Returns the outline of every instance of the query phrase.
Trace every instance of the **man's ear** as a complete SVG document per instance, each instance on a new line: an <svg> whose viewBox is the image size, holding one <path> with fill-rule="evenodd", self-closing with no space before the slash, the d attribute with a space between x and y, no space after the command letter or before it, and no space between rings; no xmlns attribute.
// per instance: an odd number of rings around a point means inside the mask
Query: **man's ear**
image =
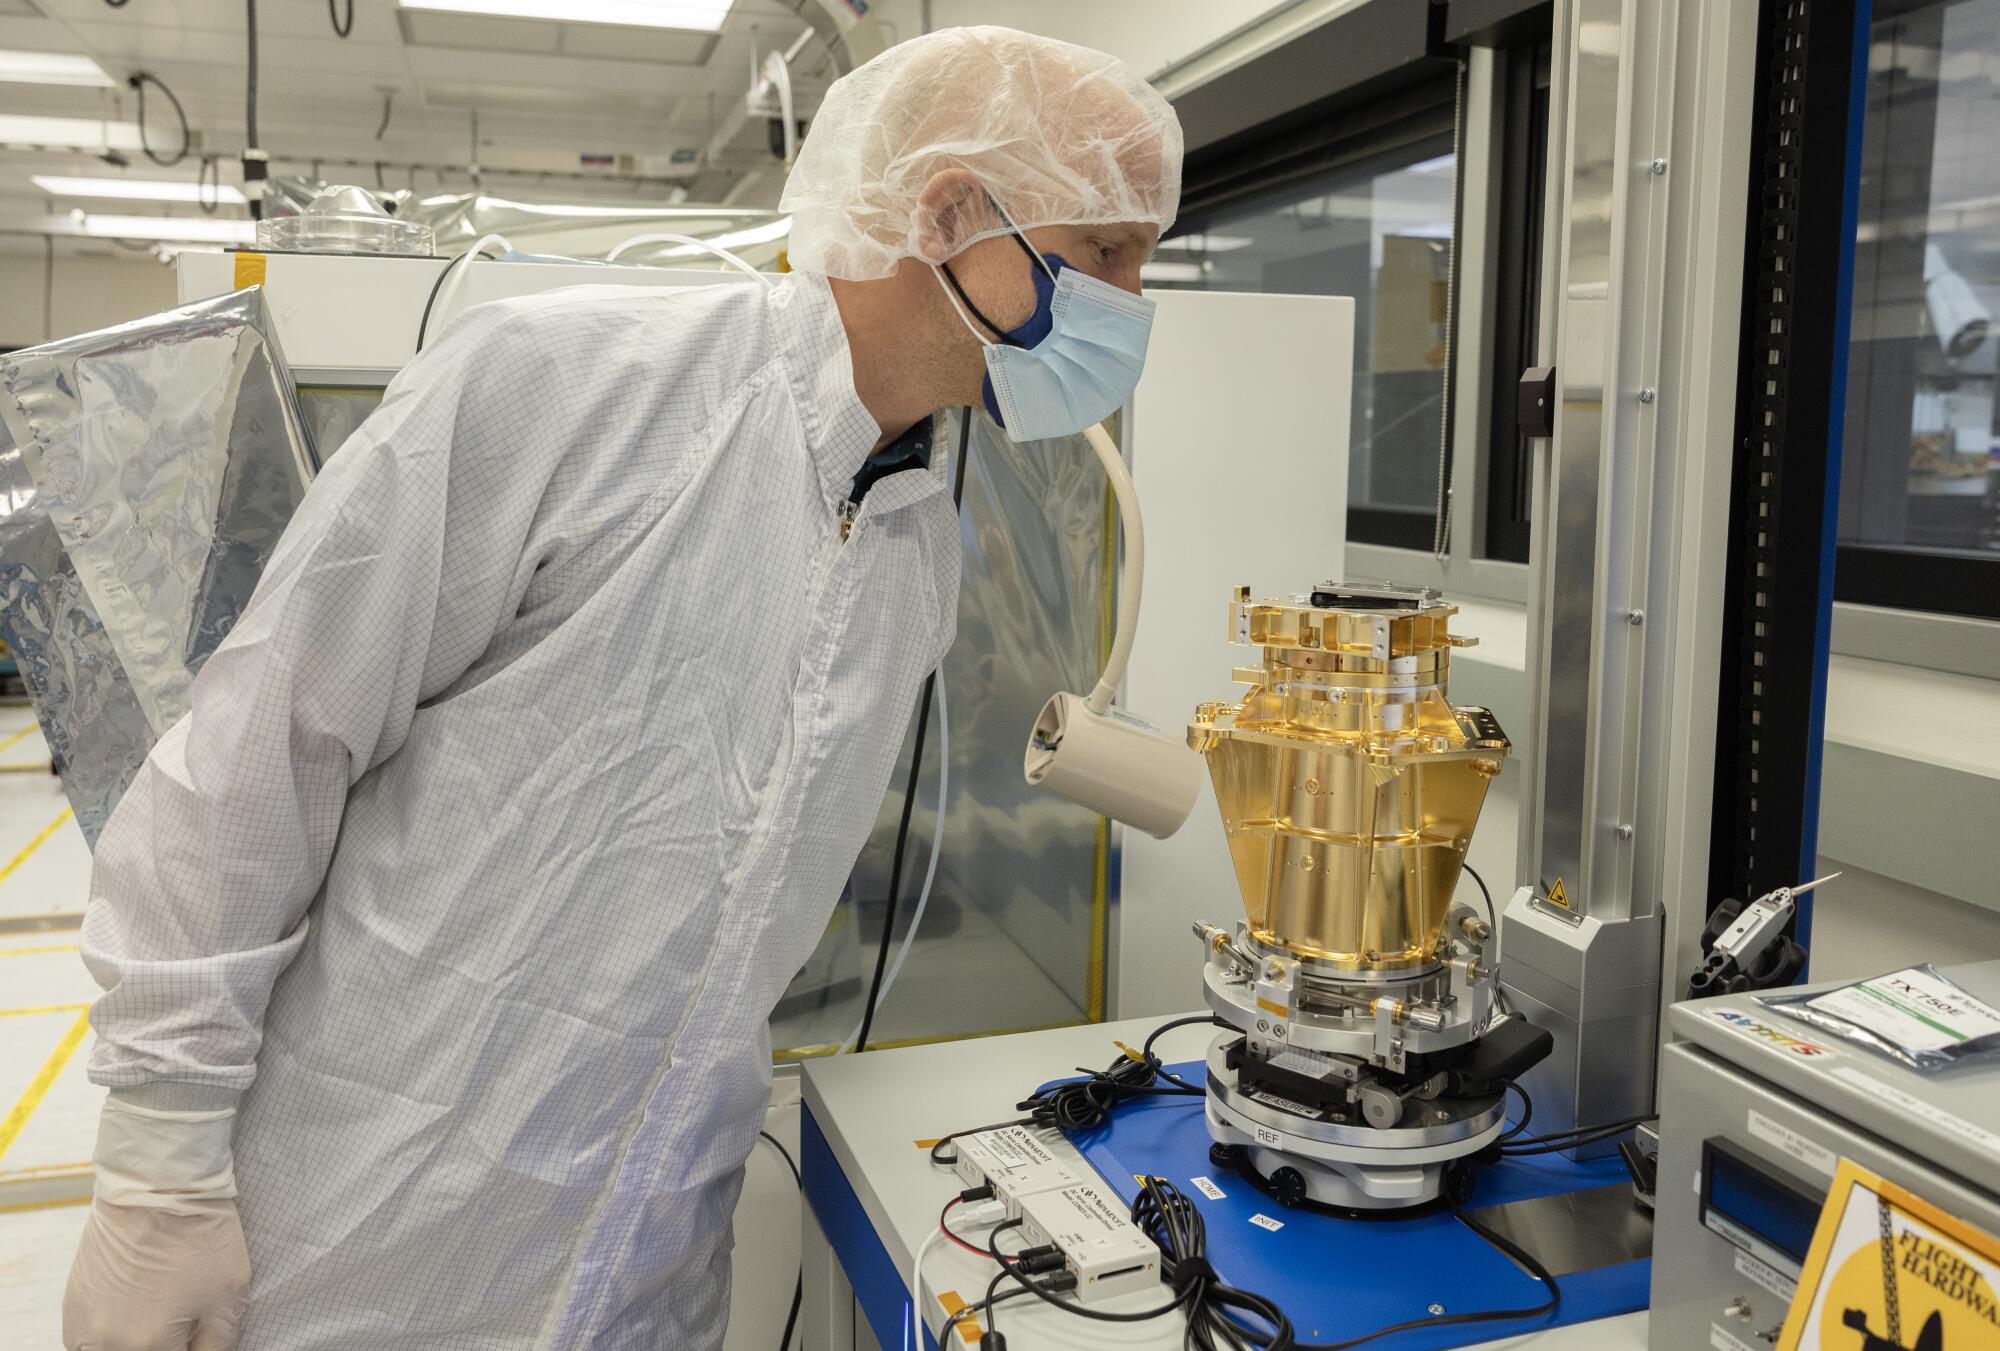
<svg viewBox="0 0 2000 1351"><path fill-rule="evenodd" d="M971 237L990 227L992 213L987 204L984 190L975 175L959 167L936 172L920 193L912 222L912 245L918 257L932 264L942 263L957 253Z"/></svg>

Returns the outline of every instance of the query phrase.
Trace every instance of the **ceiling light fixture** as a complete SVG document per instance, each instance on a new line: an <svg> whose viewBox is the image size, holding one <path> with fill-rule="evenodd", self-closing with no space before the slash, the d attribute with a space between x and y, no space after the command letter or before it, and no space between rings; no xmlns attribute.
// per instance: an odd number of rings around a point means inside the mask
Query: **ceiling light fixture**
<svg viewBox="0 0 2000 1351"><path fill-rule="evenodd" d="M0 82L115 88L116 82L90 57L75 54L8 49L0 51Z"/></svg>
<svg viewBox="0 0 2000 1351"><path fill-rule="evenodd" d="M1156 261L1143 264L1139 272L1143 282L1178 282L1189 283L1202 281L1209 275L1209 271L1202 263L1188 262L1170 262Z"/></svg>
<svg viewBox="0 0 2000 1351"><path fill-rule="evenodd" d="M31 175L31 181L45 192L58 196L124 200L140 200L197 204L205 202L243 206L246 199L240 190L227 184L215 185L205 188L195 182L50 175Z"/></svg>
<svg viewBox="0 0 2000 1351"><path fill-rule="evenodd" d="M247 220L87 214L80 223L65 217L49 218L49 233L78 234L89 237L157 241L229 244L249 244L255 242L254 223Z"/></svg>
<svg viewBox="0 0 2000 1351"><path fill-rule="evenodd" d="M1157 252L1184 251L1215 253L1223 253L1249 246L1255 241L1249 237L1195 233L1162 240L1156 246Z"/></svg>
<svg viewBox="0 0 2000 1351"><path fill-rule="evenodd" d="M73 149L95 153L107 150L140 150L141 146L137 125L131 122L109 122L94 118L70 118L15 115L0 115L0 144Z"/></svg>
<svg viewBox="0 0 2000 1351"><path fill-rule="evenodd" d="M720 30L734 0L399 0L401 9L494 17L674 29L714 33Z"/></svg>

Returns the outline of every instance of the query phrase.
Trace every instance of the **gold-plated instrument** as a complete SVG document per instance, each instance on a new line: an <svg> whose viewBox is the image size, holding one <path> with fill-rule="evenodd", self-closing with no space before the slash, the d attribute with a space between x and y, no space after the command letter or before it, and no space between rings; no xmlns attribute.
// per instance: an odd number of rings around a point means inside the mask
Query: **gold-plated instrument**
<svg viewBox="0 0 2000 1351"><path fill-rule="evenodd" d="M1235 672L1250 691L1239 703L1202 703L1189 724L1188 743L1207 760L1253 937L1337 972L1412 975L1445 959L1453 894L1488 786L1501 769L1511 745L1488 710L1448 702L1449 651L1474 642L1448 632L1456 608L1429 591L1327 584L1306 596L1256 601L1241 587L1229 607L1229 635L1234 643L1262 648L1262 664Z"/></svg>

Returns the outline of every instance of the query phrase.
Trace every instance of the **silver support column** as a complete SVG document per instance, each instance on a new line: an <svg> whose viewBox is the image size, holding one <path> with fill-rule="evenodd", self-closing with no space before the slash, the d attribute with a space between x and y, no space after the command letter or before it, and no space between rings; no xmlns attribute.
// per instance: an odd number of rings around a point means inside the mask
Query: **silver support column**
<svg viewBox="0 0 2000 1351"><path fill-rule="evenodd" d="M1513 1006L1555 1034L1555 1054L1527 1078L1537 1133L1641 1115L1651 1109L1661 1013L1684 961L1683 911L1700 931L1708 837L1742 263L1751 79L1747 59L1727 49L1732 38L1754 52L1755 0L1556 0L1550 172L1557 179L1545 250L1555 274L1542 326L1559 382L1557 430L1536 461L1528 654L1530 728L1523 768L1519 889L1503 913L1503 981Z"/></svg>

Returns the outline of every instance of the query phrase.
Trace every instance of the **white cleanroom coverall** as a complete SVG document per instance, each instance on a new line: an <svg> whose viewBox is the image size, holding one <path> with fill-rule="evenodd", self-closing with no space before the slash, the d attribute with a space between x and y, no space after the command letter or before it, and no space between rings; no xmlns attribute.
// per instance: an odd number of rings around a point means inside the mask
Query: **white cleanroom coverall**
<svg viewBox="0 0 2000 1351"><path fill-rule="evenodd" d="M960 553L942 462L875 483L845 539L841 508L880 431L854 391L848 345L825 280L795 273L775 286L720 284L680 291L588 287L476 308L408 368L312 487L242 619L192 687L193 712L163 738L101 837L83 938L85 959L108 992L94 1009L96 1083L242 1090L232 1147L253 1278L242 1351L716 1348L728 1308L728 1220L768 1097L767 1013L813 947L874 819L918 689L953 634Z"/></svg>

